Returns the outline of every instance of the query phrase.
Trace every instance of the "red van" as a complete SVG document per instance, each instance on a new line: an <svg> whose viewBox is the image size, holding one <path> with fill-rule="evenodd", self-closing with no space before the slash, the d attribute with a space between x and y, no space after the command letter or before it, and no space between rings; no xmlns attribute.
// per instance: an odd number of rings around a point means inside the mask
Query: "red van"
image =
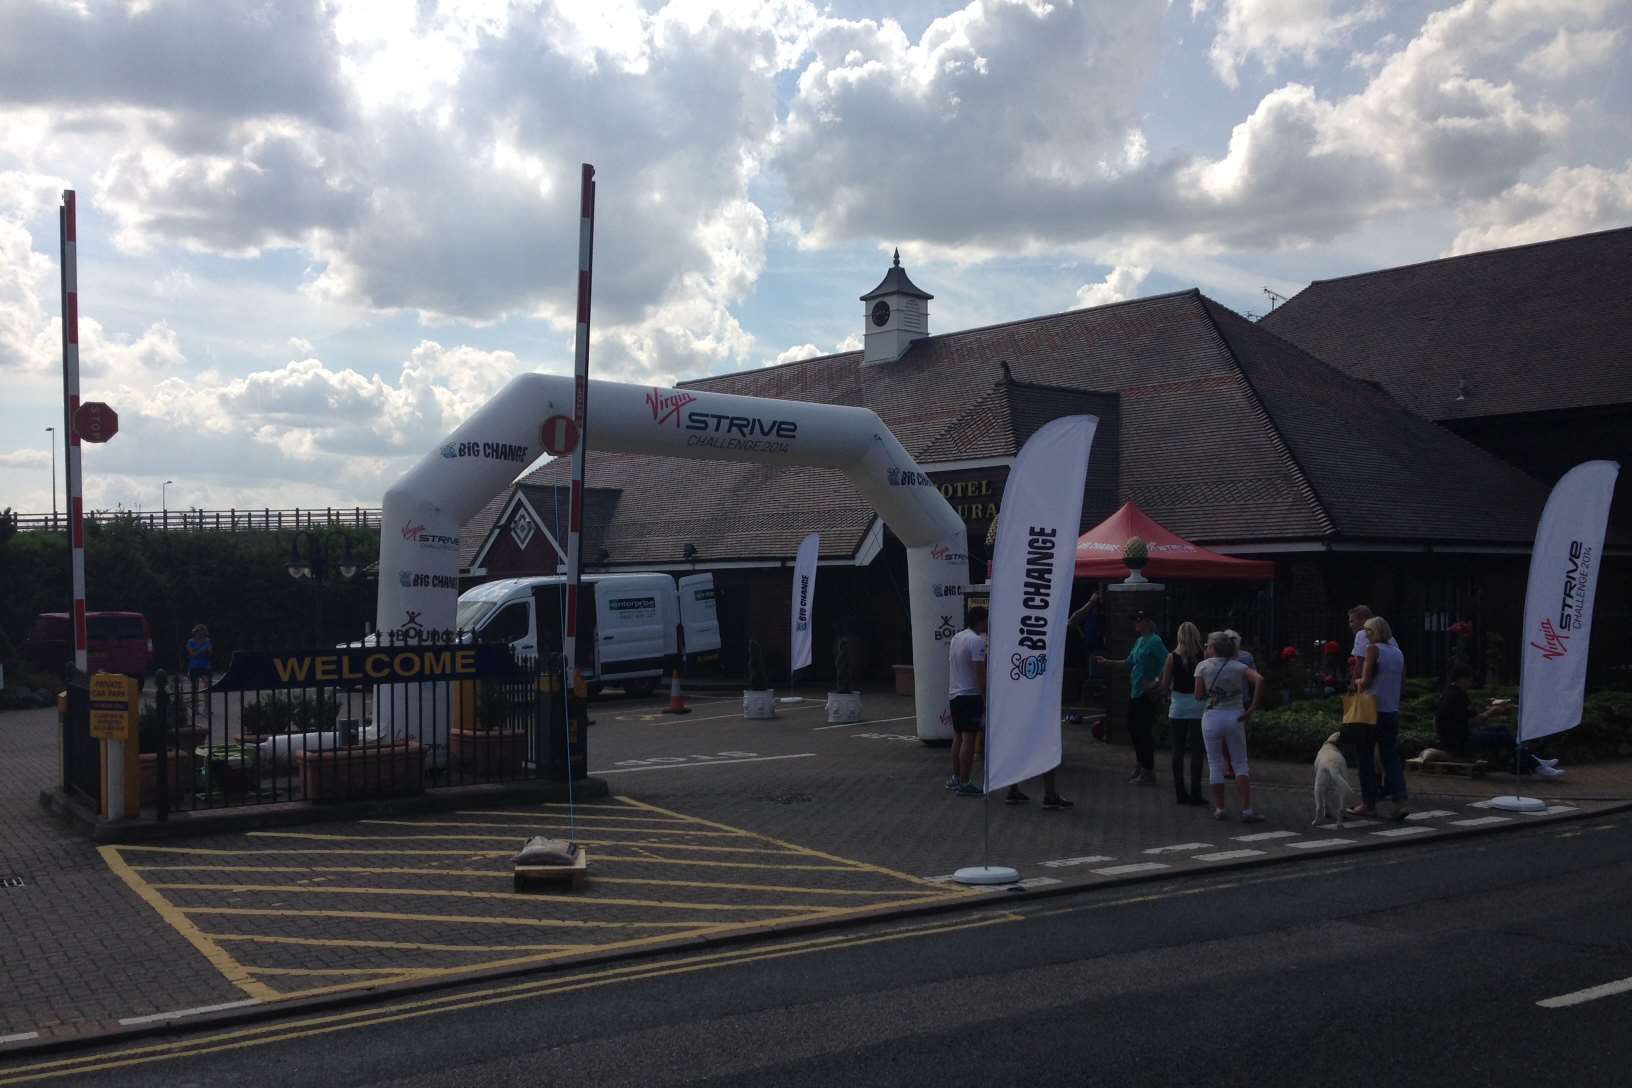
<svg viewBox="0 0 1632 1088"><path fill-rule="evenodd" d="M152 630L142 613L118 611L87 612L86 621L89 671L123 673L136 679L139 685L153 668L155 658ZM73 658L72 627L67 613L39 613L28 638L20 647L21 656L34 668L54 676L60 675L63 665Z"/></svg>

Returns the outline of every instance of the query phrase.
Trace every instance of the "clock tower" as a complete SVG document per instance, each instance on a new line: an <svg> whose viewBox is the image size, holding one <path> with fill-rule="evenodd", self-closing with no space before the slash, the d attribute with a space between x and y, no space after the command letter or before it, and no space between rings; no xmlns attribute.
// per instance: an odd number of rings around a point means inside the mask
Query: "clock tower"
<svg viewBox="0 0 1632 1088"><path fill-rule="evenodd" d="M914 340L928 335L928 301L934 297L914 285L900 264L899 250L896 249L892 266L880 284L862 297L865 327L863 366L890 362L900 358Z"/></svg>

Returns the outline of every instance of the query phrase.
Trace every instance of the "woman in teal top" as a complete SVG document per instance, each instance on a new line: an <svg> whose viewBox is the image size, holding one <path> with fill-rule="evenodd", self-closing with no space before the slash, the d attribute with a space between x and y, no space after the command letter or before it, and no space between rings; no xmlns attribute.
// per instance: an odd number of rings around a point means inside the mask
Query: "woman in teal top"
<svg viewBox="0 0 1632 1088"><path fill-rule="evenodd" d="M1146 611L1137 611L1133 617L1139 637L1124 662L1112 662L1103 657L1095 656L1094 661L1100 664L1126 667L1130 673L1130 697L1128 727L1136 756L1136 766L1127 781L1145 784L1155 784L1153 765L1154 753L1153 729L1157 695L1168 650L1155 632L1155 623Z"/></svg>

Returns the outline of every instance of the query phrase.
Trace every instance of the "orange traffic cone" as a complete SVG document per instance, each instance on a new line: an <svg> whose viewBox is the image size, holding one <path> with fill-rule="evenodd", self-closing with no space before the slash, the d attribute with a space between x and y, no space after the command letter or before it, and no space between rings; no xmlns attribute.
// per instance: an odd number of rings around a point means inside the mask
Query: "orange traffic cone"
<svg viewBox="0 0 1632 1088"><path fill-rule="evenodd" d="M670 697L670 705L661 713L680 714L686 714L691 712L691 708L686 705L681 690L678 669L675 669L672 674Z"/></svg>

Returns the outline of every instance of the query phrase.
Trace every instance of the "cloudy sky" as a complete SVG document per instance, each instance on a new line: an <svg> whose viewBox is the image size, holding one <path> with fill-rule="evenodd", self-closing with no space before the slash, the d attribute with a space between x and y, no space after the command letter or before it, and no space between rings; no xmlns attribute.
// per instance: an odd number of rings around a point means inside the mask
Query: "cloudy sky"
<svg viewBox="0 0 1632 1088"><path fill-rule="evenodd" d="M157 509L165 479L170 507L377 505L384 486L518 370L570 372L579 163L594 162L599 175L593 367L598 377L656 384L859 346L861 304L897 245L916 283L934 294L931 330L941 332L1190 287L1253 314L1312 279L1632 223L1632 0L979 0L963 5L922 0L582 0L0 0L0 507L50 509L49 434L61 421L56 208L63 188L78 190L83 393L120 411L121 435L85 456L89 506Z"/></svg>

